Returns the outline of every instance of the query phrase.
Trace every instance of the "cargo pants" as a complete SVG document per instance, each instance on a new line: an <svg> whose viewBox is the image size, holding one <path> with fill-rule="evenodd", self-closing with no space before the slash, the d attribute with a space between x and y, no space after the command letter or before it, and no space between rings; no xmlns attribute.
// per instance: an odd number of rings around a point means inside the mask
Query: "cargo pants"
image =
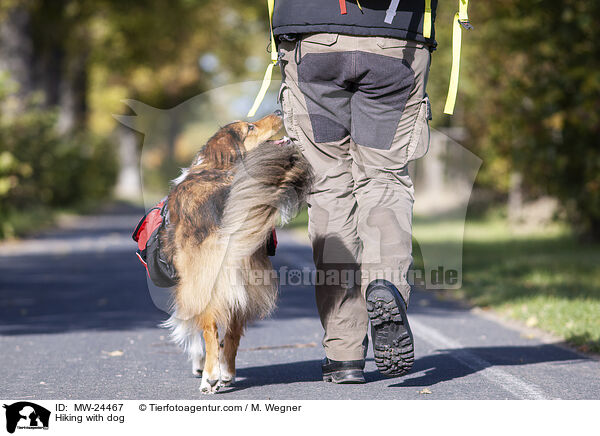
<svg viewBox="0 0 600 436"><path fill-rule="evenodd" d="M424 155L428 149L430 109L426 88L431 53L426 45L415 42L385 37L369 37L324 33L304 35L296 41L282 41L278 48L283 79L279 94L288 136L299 146L315 171L315 182L308 197L309 231L316 269L315 286L317 306L324 331L323 345L327 356L333 360L359 360L366 356L368 319L364 295L367 285L378 277L394 283L408 304L411 287L407 277L412 261L412 208L414 200L413 184L407 170L407 163Z"/></svg>

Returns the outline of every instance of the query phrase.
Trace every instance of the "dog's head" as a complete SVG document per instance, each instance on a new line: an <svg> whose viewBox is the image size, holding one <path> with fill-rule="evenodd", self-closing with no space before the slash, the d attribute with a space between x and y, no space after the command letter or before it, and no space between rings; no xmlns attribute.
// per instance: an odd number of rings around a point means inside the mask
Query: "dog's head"
<svg viewBox="0 0 600 436"><path fill-rule="evenodd" d="M279 132L283 128L281 112L274 113L252 123L243 121L235 121L223 127L214 135L210 138L201 153L199 153L194 161L193 165L197 165L201 162L216 168L226 168L230 167L247 153Z"/></svg>

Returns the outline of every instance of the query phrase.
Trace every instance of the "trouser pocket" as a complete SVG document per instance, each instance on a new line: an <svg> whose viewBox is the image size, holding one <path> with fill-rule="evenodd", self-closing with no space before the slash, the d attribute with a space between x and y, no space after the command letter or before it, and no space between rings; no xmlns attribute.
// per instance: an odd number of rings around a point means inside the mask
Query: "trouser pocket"
<svg viewBox="0 0 600 436"><path fill-rule="evenodd" d="M289 87L283 80L279 90L278 97L278 101L281 105L282 110L283 114L283 122L288 136L294 141L298 139L296 127L296 122L294 114L293 105L291 101L291 91Z"/></svg>
<svg viewBox="0 0 600 436"><path fill-rule="evenodd" d="M428 151L430 139L430 133L429 122L432 118L429 97L426 95L422 100L411 132L409 142L406 151L405 162L409 162L423 157Z"/></svg>

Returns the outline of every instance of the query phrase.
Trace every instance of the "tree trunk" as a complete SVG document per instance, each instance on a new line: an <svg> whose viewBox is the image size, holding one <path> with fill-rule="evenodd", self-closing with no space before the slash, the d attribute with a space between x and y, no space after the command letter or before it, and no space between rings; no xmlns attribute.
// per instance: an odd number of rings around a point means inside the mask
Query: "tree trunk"
<svg viewBox="0 0 600 436"><path fill-rule="evenodd" d="M521 223L523 216L523 192L522 187L523 177L521 173L517 171L513 171L510 176L510 184L508 196L508 220L510 225L515 226Z"/></svg>
<svg viewBox="0 0 600 436"><path fill-rule="evenodd" d="M68 59L66 71L59 86L60 93L58 101L59 109L59 116L58 125L59 131L64 133L85 128L87 122L88 108L87 96L88 78L88 53L83 49Z"/></svg>
<svg viewBox="0 0 600 436"><path fill-rule="evenodd" d="M9 11L5 20L0 23L0 71L6 71L11 79L17 86L15 94L17 98L10 106L3 107L2 110L5 114L17 114L21 112L25 109L26 97L30 95L35 88L33 73L33 43L30 30L31 23L29 11L24 6L17 6Z"/></svg>
<svg viewBox="0 0 600 436"><path fill-rule="evenodd" d="M115 196L119 198L131 200L139 200L142 194L139 151L138 144L138 137L135 131L121 124L116 129L117 140L116 143L119 144L119 158L120 170L117 183L115 187Z"/></svg>

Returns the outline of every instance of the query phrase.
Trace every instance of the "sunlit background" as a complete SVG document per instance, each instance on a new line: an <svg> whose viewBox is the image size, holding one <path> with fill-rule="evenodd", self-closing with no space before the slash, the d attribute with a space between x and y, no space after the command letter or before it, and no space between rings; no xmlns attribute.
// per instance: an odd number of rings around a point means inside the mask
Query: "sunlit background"
<svg viewBox="0 0 600 436"><path fill-rule="evenodd" d="M418 267L422 251L447 253L446 245L463 232L465 210L462 293L482 307L493 307L532 326L551 330L586 350L600 351L600 147L600 50L598 46L600 3L570 0L510 0L499 2L471 2L469 14L475 30L463 33L461 77L455 116L442 115L449 78L451 55L451 25L456 6L453 2L440 2L436 24L437 49L433 55L428 91L432 101L434 134L428 156L412 168L417 187L415 260ZM244 115L252 102L269 59L267 9L265 1L148 0L143 2L116 0L2 0L0 7L0 238L18 238L49 226L59 214L92 211L102 202L119 200L141 205L165 195L169 182L221 124ZM455 189L457 157L453 143L482 160L472 192L466 199ZM276 109L278 74L258 115ZM292 225L301 230L307 221L304 212Z"/></svg>

